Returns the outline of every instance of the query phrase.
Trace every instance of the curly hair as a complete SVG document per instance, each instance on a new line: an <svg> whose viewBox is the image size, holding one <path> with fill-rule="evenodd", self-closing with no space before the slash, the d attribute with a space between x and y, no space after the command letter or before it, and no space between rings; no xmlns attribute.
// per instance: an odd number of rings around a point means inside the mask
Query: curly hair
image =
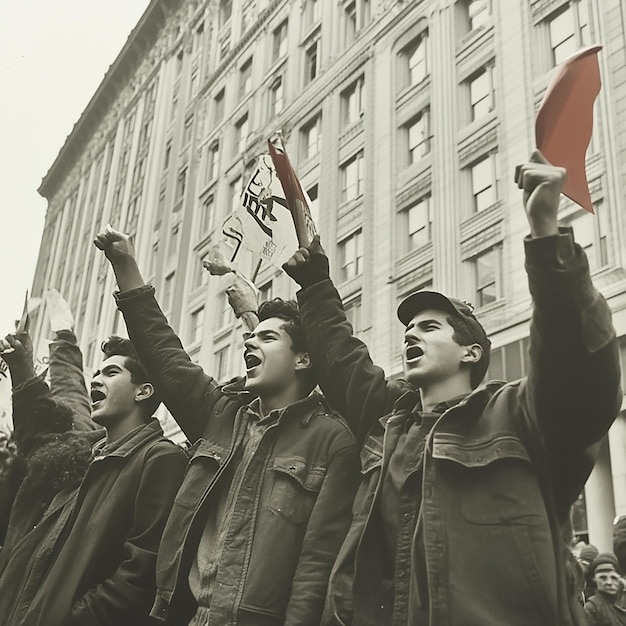
<svg viewBox="0 0 626 626"><path fill-rule="evenodd" d="M118 336L112 335L106 341L102 343L101 348L105 359L115 356L120 356L125 357L124 365L130 373L131 382L136 385L147 383L152 384L149 375L141 362L133 345L130 340ZM148 417L152 416L161 402L161 400L155 390L154 394L142 402Z"/></svg>

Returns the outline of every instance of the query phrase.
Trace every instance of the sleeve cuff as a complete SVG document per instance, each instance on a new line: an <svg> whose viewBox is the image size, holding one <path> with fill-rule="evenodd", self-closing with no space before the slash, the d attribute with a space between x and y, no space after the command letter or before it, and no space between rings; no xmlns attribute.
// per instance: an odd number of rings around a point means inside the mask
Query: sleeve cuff
<svg viewBox="0 0 626 626"><path fill-rule="evenodd" d="M144 297L147 295L154 295L155 291L154 286L147 284L125 292L116 291L113 293L116 303L119 304L125 301L132 300L136 298Z"/></svg>
<svg viewBox="0 0 626 626"><path fill-rule="evenodd" d="M527 236L524 240L527 264L538 267L549 267L559 269L565 269L576 257L576 246L574 241L573 230L571 227L559 227L559 235L554 235L534 238Z"/></svg>

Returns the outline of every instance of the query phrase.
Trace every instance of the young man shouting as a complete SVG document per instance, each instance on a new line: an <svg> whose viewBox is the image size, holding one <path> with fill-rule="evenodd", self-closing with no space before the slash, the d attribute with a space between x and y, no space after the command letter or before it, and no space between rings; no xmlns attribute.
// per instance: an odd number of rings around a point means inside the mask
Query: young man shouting
<svg viewBox="0 0 626 626"><path fill-rule="evenodd" d="M165 438L158 421L151 417L160 403L148 378L129 341L113 336L103 346L105 359L91 381L92 421L106 429L106 437L93 447L91 463L77 489L62 490L49 506L44 518L33 530L38 535L34 553L24 561L29 567L15 574L23 577L19 600L10 615L3 615L3 624L14 626L115 626L121 624L149 624L148 614L155 595L155 569L156 555L164 525L187 466L187 457L183 451ZM45 399L51 392L38 376L25 384L33 398ZM20 351L19 340L8 338L11 347ZM14 547L15 554L21 553L22 542Z"/></svg>
<svg viewBox="0 0 626 626"><path fill-rule="evenodd" d="M128 236L108 229L96 237L96 244L112 263L120 291L116 296L131 338L149 372L159 395L196 449L164 533L157 564L157 598L151 615L173 623L200 626L271 626L317 624L321 617L330 571L350 523L352 502L359 477L358 453L353 437L344 423L329 413L321 396L311 393L315 385L296 304L277 300L262 304L257 313L260 321L244 341L245 377L223 386L192 362L155 301L153 288L143 283Z"/></svg>
<svg viewBox="0 0 626 626"><path fill-rule="evenodd" d="M479 387L488 367L490 342L469 305L436 292L417 292L400 303L397 314L404 327L404 380L387 382L383 371L371 362L366 346L353 336L339 296L328 276L328 261L316 239L310 247L298 250L284 268L303 288L298 297L314 369L329 403L344 414L362 446L363 479L355 501L353 522L331 576L323 624L442 626L544 626L585 624L565 559L569 551L561 536L571 506L594 465L586 449L605 435L621 404L618 350L609 308L591 283L585 253L574 242L571 230L557 227L557 211L565 170L547 164L538 152L515 172L530 226L530 236L525 239L526 265L534 307L530 337L530 367L528 377L512 384L493 382Z"/></svg>

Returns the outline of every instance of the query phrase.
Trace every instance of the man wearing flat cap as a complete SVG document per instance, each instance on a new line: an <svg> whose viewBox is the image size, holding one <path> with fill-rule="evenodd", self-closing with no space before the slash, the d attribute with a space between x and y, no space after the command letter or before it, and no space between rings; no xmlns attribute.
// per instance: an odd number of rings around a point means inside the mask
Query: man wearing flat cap
<svg viewBox="0 0 626 626"><path fill-rule="evenodd" d="M622 574L616 556L611 553L601 553L596 556L590 567L590 575L596 587L595 593L586 603L584 609L590 626L626 626L626 599L624 592Z"/></svg>
<svg viewBox="0 0 626 626"><path fill-rule="evenodd" d="M294 254L283 269L302 287L297 296L314 371L327 400L346 417L361 447L362 479L353 509L353 522L331 574L323 625L382 626L389 625L434 626L568 626L586 623L575 582L576 567L563 529L569 528L569 512L594 464L588 448L603 437L619 410L621 399L618 350L608 305L591 283L586 255L573 239L572 230L558 228L557 212L565 171L546 162L537 151L514 173L531 229L524 242L527 274L534 305L530 335L530 366L527 378L516 382L482 382L489 364L490 341L469 304L433 291L413 293L400 304L397 314L404 327L403 379L387 380L383 371L372 363L366 346L353 335L318 238Z"/></svg>

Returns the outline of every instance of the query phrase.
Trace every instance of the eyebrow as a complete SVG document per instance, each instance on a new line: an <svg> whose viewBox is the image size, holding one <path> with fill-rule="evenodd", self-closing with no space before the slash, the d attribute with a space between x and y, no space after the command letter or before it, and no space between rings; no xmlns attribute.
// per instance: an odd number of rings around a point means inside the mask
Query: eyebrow
<svg viewBox="0 0 626 626"><path fill-rule="evenodd" d="M416 324L412 322L406 327L406 331L407 331L417 326L421 328L429 325L434 323L440 326L443 325L441 321L433 318L429 318L429 319L422 320Z"/></svg>

